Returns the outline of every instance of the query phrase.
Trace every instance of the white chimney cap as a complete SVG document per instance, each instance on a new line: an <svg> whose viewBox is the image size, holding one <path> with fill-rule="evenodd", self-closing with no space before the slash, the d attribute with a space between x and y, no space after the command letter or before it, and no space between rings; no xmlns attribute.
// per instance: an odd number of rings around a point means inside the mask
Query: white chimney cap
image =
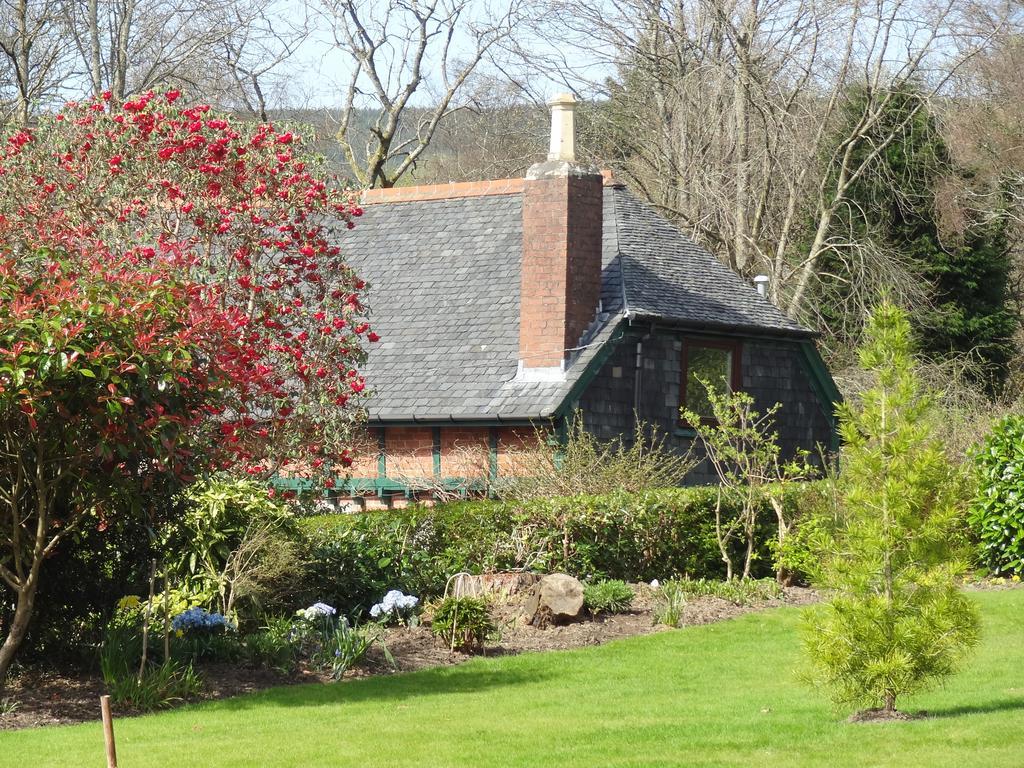
<svg viewBox="0 0 1024 768"><path fill-rule="evenodd" d="M766 294L766 288L771 279L766 275L761 274L754 277L753 281L759 294L763 296Z"/></svg>
<svg viewBox="0 0 1024 768"><path fill-rule="evenodd" d="M575 162L575 137L574 114L575 107L578 102L572 94L564 93L555 96L547 102L551 110L551 133L548 160L552 161Z"/></svg>

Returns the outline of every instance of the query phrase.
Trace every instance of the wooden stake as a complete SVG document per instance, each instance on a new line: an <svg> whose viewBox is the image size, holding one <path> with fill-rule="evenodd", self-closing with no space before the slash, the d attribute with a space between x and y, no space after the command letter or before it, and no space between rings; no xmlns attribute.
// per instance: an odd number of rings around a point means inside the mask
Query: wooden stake
<svg viewBox="0 0 1024 768"><path fill-rule="evenodd" d="M151 564L149 583L149 593L142 631L142 650L138 675L138 680L141 684L144 675L148 653L148 643L149 625L151 620L155 588L155 581L157 560L153 558Z"/></svg>
<svg viewBox="0 0 1024 768"><path fill-rule="evenodd" d="M107 768L117 768L117 761L112 717L110 705L110 699L109 695L101 695L100 699L106 754Z"/></svg>
<svg viewBox="0 0 1024 768"><path fill-rule="evenodd" d="M164 587L162 603L164 614L164 662L166 663L170 661L169 638L170 633L169 598L169 586L168 577L165 564L164 581Z"/></svg>

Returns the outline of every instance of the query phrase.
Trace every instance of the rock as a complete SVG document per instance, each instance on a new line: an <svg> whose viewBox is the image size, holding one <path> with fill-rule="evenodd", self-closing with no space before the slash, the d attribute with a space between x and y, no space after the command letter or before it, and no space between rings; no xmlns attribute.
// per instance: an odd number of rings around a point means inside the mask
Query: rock
<svg viewBox="0 0 1024 768"><path fill-rule="evenodd" d="M582 615L584 600L584 587L580 581L566 574L557 573L544 576L534 587L524 607L525 621L539 627L549 624L564 624L578 619Z"/></svg>
<svg viewBox="0 0 1024 768"><path fill-rule="evenodd" d="M499 572L474 575L464 573L458 574L454 579L452 586L452 594L457 597L495 595L505 598L524 592L537 583L541 578L538 574L523 572Z"/></svg>

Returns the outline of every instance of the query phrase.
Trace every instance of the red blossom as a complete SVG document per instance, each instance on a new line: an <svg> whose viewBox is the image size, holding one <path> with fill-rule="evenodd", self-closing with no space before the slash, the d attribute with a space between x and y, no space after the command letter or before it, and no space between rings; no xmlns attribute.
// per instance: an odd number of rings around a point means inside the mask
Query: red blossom
<svg viewBox="0 0 1024 768"><path fill-rule="evenodd" d="M310 168L292 149L303 145L296 135L266 125L236 124L203 105L179 107L180 92L170 90L161 97L146 92L114 107L108 97L68 108L33 129L10 133L0 165L6 191L0 204L0 241L59 255L46 265L55 291L28 301L9 301L3 311L31 318L50 302L68 301L86 312L88 293L75 294L68 264L78 276L100 278L126 297L138 295L140 300L117 307L115 315L133 324L132 343L140 355L180 354L165 397L140 397L123 378L136 376L137 364L122 358L108 368L123 379L113 390L104 387L96 414L67 408L63 419L111 417L94 430L106 446L97 456L115 466L115 449L140 431L156 435L171 419L183 431L161 449L161 467L186 474L205 455L213 467L243 466L246 472L265 475L281 458L309 467L318 455L339 455L338 409L350 408L366 385L355 370L363 358L359 334L372 343L360 295L365 285L347 266L328 220L347 227L361 212L348 194ZM26 422L43 427L34 394L23 401ZM95 365L103 353L68 354L69 365ZM161 315L144 306L149 291L170 303ZM85 332L84 324L68 325L66 344ZM184 411L170 396L187 392L190 404ZM217 437L200 450L203 435Z"/></svg>

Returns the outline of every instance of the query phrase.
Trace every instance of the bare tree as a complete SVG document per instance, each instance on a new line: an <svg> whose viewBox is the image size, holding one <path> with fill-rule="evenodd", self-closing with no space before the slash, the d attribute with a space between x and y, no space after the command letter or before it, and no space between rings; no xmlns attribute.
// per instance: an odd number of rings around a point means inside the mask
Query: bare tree
<svg viewBox="0 0 1024 768"><path fill-rule="evenodd" d="M414 167L430 143L442 121L474 100L468 86L471 75L494 56L516 32L530 4L525 0L504 0L495 8L476 0L317 0L314 8L330 25L334 49L344 61L348 71L337 75L343 102L338 135L350 171L357 182L366 187L390 187ZM356 135L361 109L373 114L367 136Z"/></svg>
<svg viewBox="0 0 1024 768"><path fill-rule="evenodd" d="M119 104L130 94L167 84L178 85L209 99L224 89L222 82L224 73L222 54L227 39L263 15L260 4L239 0L66 0L64 11L68 31L78 55L91 95L98 96L105 91L110 91L112 101Z"/></svg>
<svg viewBox="0 0 1024 768"><path fill-rule="evenodd" d="M605 71L616 73L608 80L588 85L608 100L606 132L619 145L596 149L614 160L625 179L744 276L764 272L771 277L771 298L795 317L807 314L810 287L820 276L825 254L857 260L863 266L880 265L886 275L900 274L900 264L884 262L891 254L862 252L861 243L837 236L832 225L854 184L910 123L916 110L900 125L882 123L895 93L911 83L922 95L917 110L946 93L953 77L1005 26L1006 13L997 2L962 0L552 0L548 19L571 41L605 55Z"/></svg>
<svg viewBox="0 0 1024 768"><path fill-rule="evenodd" d="M305 17L294 18L296 8L270 7L257 4L253 7L246 7L236 4L227 11L226 26L228 31L222 40L223 60L233 86L232 94L240 107L258 119L268 122L268 109L271 104L291 101L290 94L280 94L278 90L290 86L291 78L283 75L282 68L309 37L309 26Z"/></svg>
<svg viewBox="0 0 1024 768"><path fill-rule="evenodd" d="M1 77L12 91L5 100L12 106L11 115L20 126L27 124L36 105L47 102L58 95L67 72L67 44L61 33L59 8L46 0L1 0L0 9L0 71L7 70Z"/></svg>

